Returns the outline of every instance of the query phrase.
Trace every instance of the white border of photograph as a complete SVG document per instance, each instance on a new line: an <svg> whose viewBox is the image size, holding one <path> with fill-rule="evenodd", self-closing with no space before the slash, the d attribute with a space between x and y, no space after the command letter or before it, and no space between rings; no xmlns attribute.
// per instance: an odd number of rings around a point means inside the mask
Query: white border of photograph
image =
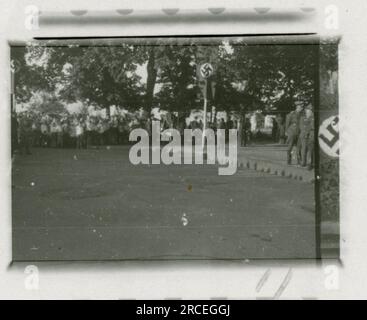
<svg viewBox="0 0 367 320"><path fill-rule="evenodd" d="M110 1L106 2L94 0L84 1L75 0L53 1L3 0L0 6L2 18L0 22L0 97L1 101L0 134L0 298L41 299L165 299L173 298L192 299L226 298L231 299L279 298L283 299L328 298L366 298L367 276L363 275L367 265L367 234L364 227L367 223L365 195L367 171L365 163L367 156L366 141L365 106L367 99L366 80L367 70L366 58L367 41L365 15L367 11L367 4L365 0L345 1L340 0L328 1L198 1ZM341 36L339 51L341 142L341 219L341 261L303 262L292 261L194 262L91 262L79 263L63 262L11 264L11 168L10 145L10 56L9 41L26 41L36 37L54 37L179 35L304 33L315 32L323 36L334 35ZM107 15L116 13L116 9L134 9L130 14L141 15L141 21L148 15L162 15L162 22L171 12L161 10L179 8L179 15L205 14L214 15L208 8L226 8L223 14L229 16L220 23L184 23L170 24L169 29L164 23L118 24L95 25L84 27L76 25L51 25L47 28L29 29L29 15L35 8L44 13L71 14L69 10L87 10L92 16L103 12ZM300 12L305 18L290 20L277 18L266 24L261 16L265 12L267 7L276 12ZM233 23L230 16L244 12L244 18ZM250 13L260 19L248 19Z"/></svg>

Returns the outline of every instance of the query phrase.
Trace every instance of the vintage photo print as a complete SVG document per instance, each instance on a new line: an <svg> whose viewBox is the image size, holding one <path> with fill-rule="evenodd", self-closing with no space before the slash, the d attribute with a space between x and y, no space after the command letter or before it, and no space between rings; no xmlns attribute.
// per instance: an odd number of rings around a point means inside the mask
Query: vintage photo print
<svg viewBox="0 0 367 320"><path fill-rule="evenodd" d="M306 259L339 258L339 206L338 39L306 35L274 35L265 36L132 37L128 38L66 40L62 39L40 40L29 43L12 43L10 59L12 84L11 109L12 206L12 261L199 260Z"/></svg>
<svg viewBox="0 0 367 320"><path fill-rule="evenodd" d="M367 221L365 197L367 171L363 160L367 158L365 120L367 39L364 1L261 0L129 1L65 0L59 5L41 0L1 2L0 37L0 109L3 115L0 119L0 206L0 298L41 299L118 299L137 300L134 315L148 315L150 308L139 299L179 300L196 299L324 299L365 297L366 237L363 227Z"/></svg>

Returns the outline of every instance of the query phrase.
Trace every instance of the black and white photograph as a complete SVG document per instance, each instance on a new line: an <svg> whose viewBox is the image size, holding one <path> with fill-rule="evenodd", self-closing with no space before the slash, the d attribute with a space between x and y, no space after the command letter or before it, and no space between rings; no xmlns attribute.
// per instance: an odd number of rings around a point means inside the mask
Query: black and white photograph
<svg viewBox="0 0 367 320"><path fill-rule="evenodd" d="M367 136L365 116L367 69L366 4L364 0L349 2L341 0L260 0L134 1L65 0L61 2L38 0L3 0L0 5L0 202L0 300L120 300L123 317L161 318L222 316L229 319L250 313L242 300L315 300L366 299L366 226Z"/></svg>
<svg viewBox="0 0 367 320"><path fill-rule="evenodd" d="M13 255L14 261L175 259L320 259L320 243L318 239L318 214L315 195L315 147L318 131L315 127L319 111L319 59L321 47L326 47L328 63L332 64L336 52L313 37L285 36L255 37L237 37L118 39L95 41L42 41L28 45L11 46L11 63L13 67L12 152L12 189ZM332 148L331 152L338 152L336 143L327 135L321 136ZM337 118L333 119L329 134L337 134ZM336 238L332 254L337 257L338 249ZM338 224L338 218L333 211L331 223Z"/></svg>

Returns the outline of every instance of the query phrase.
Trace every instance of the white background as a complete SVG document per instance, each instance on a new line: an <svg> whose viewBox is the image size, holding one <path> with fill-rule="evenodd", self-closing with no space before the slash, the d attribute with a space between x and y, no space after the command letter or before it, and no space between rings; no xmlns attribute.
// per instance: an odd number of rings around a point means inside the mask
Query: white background
<svg viewBox="0 0 367 320"><path fill-rule="evenodd" d="M0 6L0 112L0 298L43 299L63 298L67 299L84 298L107 299L161 299L165 298L202 299L213 297L241 298L273 297L291 267L290 281L280 298L367 298L367 234L366 185L367 169L367 111L366 107L367 95L367 45L366 24L367 4L366 0L342 1L188 1L126 1L74 0L52 1L2 0ZM196 262L62 263L33 264L38 267L38 286L31 286L37 278L24 272L27 264L11 264L11 190L10 131L10 98L9 41L28 40L35 36L121 36L165 34L287 33L293 32L317 32L322 35L341 35L339 69L341 136L341 262L325 261L318 265L312 263L278 262L266 263L246 261L241 263L209 262ZM88 9L97 14L100 9L114 14L115 9L134 8L133 14L143 15L155 12L163 17L162 8L181 8L180 14L193 14L193 9L210 14L206 8L226 7L225 15L242 10L258 15L253 7L270 7L274 12L285 10L299 13L301 7L314 7L316 12L303 12L306 18L290 21L280 20L269 23L244 17L243 21L209 24L181 23L167 27L163 24L117 25L79 27L73 26L55 26L32 31L25 29L25 8L29 5L35 5L44 13L55 11L69 15L69 10ZM327 22L330 5L337 5L339 19L337 29L327 29ZM269 268L270 276L258 293L256 287L260 279Z"/></svg>

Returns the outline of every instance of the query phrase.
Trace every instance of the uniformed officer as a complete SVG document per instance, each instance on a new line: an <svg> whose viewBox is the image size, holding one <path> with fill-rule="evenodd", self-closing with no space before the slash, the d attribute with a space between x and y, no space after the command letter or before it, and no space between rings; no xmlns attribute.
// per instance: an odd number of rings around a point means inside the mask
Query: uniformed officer
<svg viewBox="0 0 367 320"><path fill-rule="evenodd" d="M301 149L302 167L307 167L307 156L311 157L310 158L309 169L313 169L314 137L314 118L312 110L312 105L310 104L305 107L305 114L301 116L300 123L300 137Z"/></svg>
<svg viewBox="0 0 367 320"><path fill-rule="evenodd" d="M293 147L296 147L297 157L297 161L299 165L301 161L301 148L299 139L300 127L300 119L302 115L303 111L303 104L299 100L296 104L296 109L288 114L286 117L286 124L285 128L287 136L287 146L288 144L287 153L287 162L290 166L291 162L291 155Z"/></svg>

